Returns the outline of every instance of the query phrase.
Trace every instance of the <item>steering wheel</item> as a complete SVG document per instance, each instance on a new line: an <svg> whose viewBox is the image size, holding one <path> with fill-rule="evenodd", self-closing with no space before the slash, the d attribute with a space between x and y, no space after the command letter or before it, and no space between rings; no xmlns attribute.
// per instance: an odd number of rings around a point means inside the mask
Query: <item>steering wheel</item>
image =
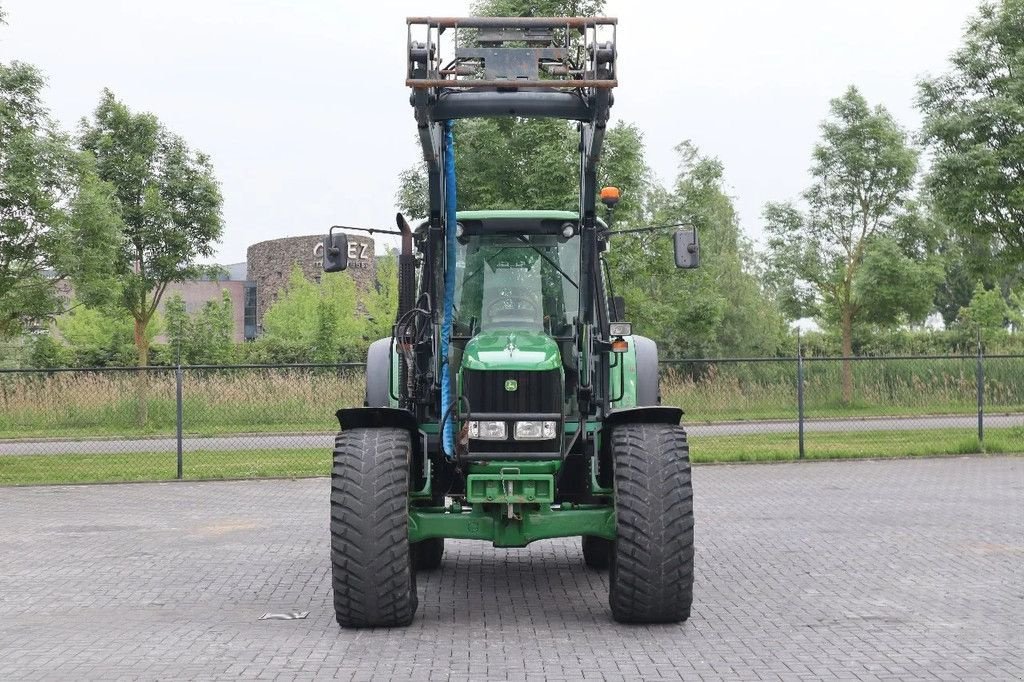
<svg viewBox="0 0 1024 682"><path fill-rule="evenodd" d="M491 320L513 316L513 319L539 319L540 307L533 301L525 297L510 295L494 301L488 305L486 312L486 318Z"/></svg>

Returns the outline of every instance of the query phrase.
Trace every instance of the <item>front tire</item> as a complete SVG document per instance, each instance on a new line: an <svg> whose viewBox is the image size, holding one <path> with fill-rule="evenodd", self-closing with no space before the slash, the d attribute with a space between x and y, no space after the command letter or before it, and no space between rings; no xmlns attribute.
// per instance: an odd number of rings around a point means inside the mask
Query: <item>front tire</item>
<svg viewBox="0 0 1024 682"><path fill-rule="evenodd" d="M681 622L690 617L694 575L694 529L692 483L685 430L680 426L661 424L631 424L615 427L611 436L611 448L614 464L617 535L611 554L609 602L615 621L633 623Z"/></svg>
<svg viewBox="0 0 1024 682"><path fill-rule="evenodd" d="M333 458L331 502L331 555L334 604L337 622L343 627L385 627L404 626L411 623L417 607L415 575L408 537L408 506L411 439L405 430L393 428L359 428L344 431L337 436Z"/></svg>

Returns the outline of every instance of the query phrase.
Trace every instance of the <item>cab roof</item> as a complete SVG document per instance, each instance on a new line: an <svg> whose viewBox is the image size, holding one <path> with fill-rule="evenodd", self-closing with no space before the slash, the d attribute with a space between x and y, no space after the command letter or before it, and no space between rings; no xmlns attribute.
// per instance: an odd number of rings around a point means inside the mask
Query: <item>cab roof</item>
<svg viewBox="0 0 1024 682"><path fill-rule="evenodd" d="M578 213L574 211L542 210L477 210L473 211L457 211L456 220L480 220L503 219L534 220L542 220L546 219L553 220L574 221L578 220Z"/></svg>

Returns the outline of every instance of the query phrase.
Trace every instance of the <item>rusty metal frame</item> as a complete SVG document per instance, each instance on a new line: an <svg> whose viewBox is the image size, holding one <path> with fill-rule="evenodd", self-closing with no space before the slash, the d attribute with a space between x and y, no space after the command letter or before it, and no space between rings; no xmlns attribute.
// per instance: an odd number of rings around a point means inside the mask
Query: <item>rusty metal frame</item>
<svg viewBox="0 0 1024 682"><path fill-rule="evenodd" d="M589 91L610 89L617 86L615 72L617 19L613 17L408 17L407 22L407 40L410 65L407 75L406 86L416 90L499 88L507 91L513 89L548 89L578 91L585 95ZM516 31L530 29L561 29L565 31L564 43L541 47L489 47L481 49L460 45L459 28L468 29L492 29ZM488 78L487 67L482 79L476 72L484 51L505 51L527 53L521 56L528 61L531 57L545 62L544 67L550 78ZM446 64L442 52L442 35L446 29L454 29L454 37L450 40L456 55ZM583 37L576 63L569 58L569 34L574 32ZM552 48L565 55L562 60L544 60ZM425 39L421 42L414 41L414 28L418 36ZM610 37L610 42L598 42L603 37ZM532 68L527 75L536 75L536 68ZM523 40L529 43L529 35L523 34Z"/></svg>
<svg viewBox="0 0 1024 682"><path fill-rule="evenodd" d="M560 80L531 80L519 79L471 80L438 79L406 79L406 86L415 89L453 88L460 89L487 88L543 88L547 89L578 88L611 89L618 86L616 79L606 80L576 79Z"/></svg>
<svg viewBox="0 0 1024 682"><path fill-rule="evenodd" d="M595 25L617 25L617 18L611 17L489 17L482 16L462 17L438 17L422 16L420 17L406 17L407 24L429 24L444 28L464 27L469 28L558 28L567 26L573 28L583 29Z"/></svg>

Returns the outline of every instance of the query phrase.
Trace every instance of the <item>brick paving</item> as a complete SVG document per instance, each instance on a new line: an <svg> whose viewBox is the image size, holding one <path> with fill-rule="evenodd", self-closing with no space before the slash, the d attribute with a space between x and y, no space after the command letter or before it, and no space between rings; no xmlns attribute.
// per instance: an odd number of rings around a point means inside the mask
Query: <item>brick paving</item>
<svg viewBox="0 0 1024 682"><path fill-rule="evenodd" d="M578 540L545 541L524 550L499 550L480 543L450 541L441 571L419 575L420 609L411 628L379 631L342 631L334 623L328 577L327 480L136 484L0 489L0 679L449 679L453 680L588 679L1024 679L1024 458L969 458L697 467L694 476L698 535L696 600L692 620L677 626L621 626L609 619L606 574L584 570ZM257 620L265 612L310 611L306 620Z"/></svg>

